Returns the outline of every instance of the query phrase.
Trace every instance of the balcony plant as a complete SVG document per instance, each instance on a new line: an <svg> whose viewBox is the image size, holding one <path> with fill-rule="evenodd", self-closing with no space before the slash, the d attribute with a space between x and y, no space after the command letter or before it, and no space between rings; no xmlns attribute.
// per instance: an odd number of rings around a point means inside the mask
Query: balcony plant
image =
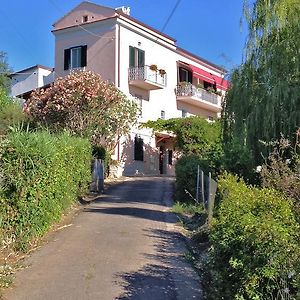
<svg viewBox="0 0 300 300"><path fill-rule="evenodd" d="M151 64L149 68L151 69L149 70L155 71L159 70L158 69L157 65L153 64Z"/></svg>
<svg viewBox="0 0 300 300"><path fill-rule="evenodd" d="M160 75L162 76L166 74L166 71L164 69L160 69L159 72Z"/></svg>

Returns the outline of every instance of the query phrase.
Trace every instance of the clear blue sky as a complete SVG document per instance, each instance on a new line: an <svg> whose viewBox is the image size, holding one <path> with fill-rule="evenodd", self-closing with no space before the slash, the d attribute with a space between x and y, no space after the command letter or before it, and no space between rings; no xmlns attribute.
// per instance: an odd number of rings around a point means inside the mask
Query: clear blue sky
<svg viewBox="0 0 300 300"><path fill-rule="evenodd" d="M177 45L214 63L229 69L241 63L246 31L246 27L240 28L240 20L242 13L242 0L181 0L181 1L164 32L177 40ZM46 65L50 67L54 67L54 38L51 32L53 23L81 2L77 0L30 0L24 1L2 0L0 7L0 51L6 52L10 66L16 71L38 64ZM157 29L161 30L178 0L93 0L94 3L110 7L131 6L131 16Z"/></svg>

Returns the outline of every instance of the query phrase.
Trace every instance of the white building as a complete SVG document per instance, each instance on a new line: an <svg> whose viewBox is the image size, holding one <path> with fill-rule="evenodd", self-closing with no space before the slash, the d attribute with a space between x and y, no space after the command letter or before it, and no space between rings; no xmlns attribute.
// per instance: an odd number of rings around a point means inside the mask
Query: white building
<svg viewBox="0 0 300 300"><path fill-rule="evenodd" d="M30 93L37 88L43 87L47 86L54 81L54 72L53 68L49 68L41 65L37 65L21 70L10 75L11 79L11 96L15 97L24 98L24 99L28 98Z"/></svg>
<svg viewBox="0 0 300 300"><path fill-rule="evenodd" d="M53 25L53 33L55 37L55 77L66 76L72 69L81 69L90 70L100 74L102 78L113 83L124 93L138 98L141 109L140 122L162 118L184 117L191 115L198 115L211 120L217 119L221 110L221 96L227 89L228 83L224 78L224 69L178 47L174 39L139 21L129 15L129 8L122 8L116 9L105 7L88 2L82 2ZM154 133L150 130L133 128L130 135L122 138L113 157L120 162L120 170L123 175L144 174L174 174L174 153L173 138L165 133Z"/></svg>

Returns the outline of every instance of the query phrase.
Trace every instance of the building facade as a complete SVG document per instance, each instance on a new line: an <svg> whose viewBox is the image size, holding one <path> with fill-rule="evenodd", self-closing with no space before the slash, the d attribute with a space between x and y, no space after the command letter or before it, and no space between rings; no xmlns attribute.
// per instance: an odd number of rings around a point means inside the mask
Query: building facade
<svg viewBox="0 0 300 300"><path fill-rule="evenodd" d="M29 97L31 92L37 88L46 87L53 82L54 78L54 72L53 68L49 68L41 65L37 65L21 70L10 75L11 79L11 97L19 97L25 99Z"/></svg>
<svg viewBox="0 0 300 300"><path fill-rule="evenodd" d="M89 70L100 74L103 79L112 83L128 96L136 98L140 107L139 123L160 118L165 119L195 115L201 116L211 121L215 120L220 115L222 96L228 87L228 83L224 78L225 70L177 46L174 39L135 19L129 15L130 9L124 7L116 9L105 7L88 2L82 2L53 25L53 33L55 37L55 77L66 76L72 70ZM176 156L172 135L161 132L154 133L148 129L139 129L137 125L128 136L122 137L113 157L118 162L117 175L154 174L164 174L173 175Z"/></svg>

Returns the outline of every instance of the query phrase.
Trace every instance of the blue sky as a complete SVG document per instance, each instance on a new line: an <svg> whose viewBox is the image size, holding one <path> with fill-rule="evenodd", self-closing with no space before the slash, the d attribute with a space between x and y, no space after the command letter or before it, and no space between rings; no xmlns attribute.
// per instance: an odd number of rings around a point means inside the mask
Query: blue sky
<svg viewBox="0 0 300 300"><path fill-rule="evenodd" d="M241 63L246 31L245 25L241 30L240 21L242 13L242 0L181 0L164 32L177 40L177 45L187 50L229 70ZM10 66L16 71L38 64L46 65L50 67L54 67L54 38L51 32L53 23L82 1L76 0L32 0L22 1L2 0L0 8L0 51L6 52ZM93 0L94 3L110 7L131 6L131 16L157 29L161 30L178 0Z"/></svg>

